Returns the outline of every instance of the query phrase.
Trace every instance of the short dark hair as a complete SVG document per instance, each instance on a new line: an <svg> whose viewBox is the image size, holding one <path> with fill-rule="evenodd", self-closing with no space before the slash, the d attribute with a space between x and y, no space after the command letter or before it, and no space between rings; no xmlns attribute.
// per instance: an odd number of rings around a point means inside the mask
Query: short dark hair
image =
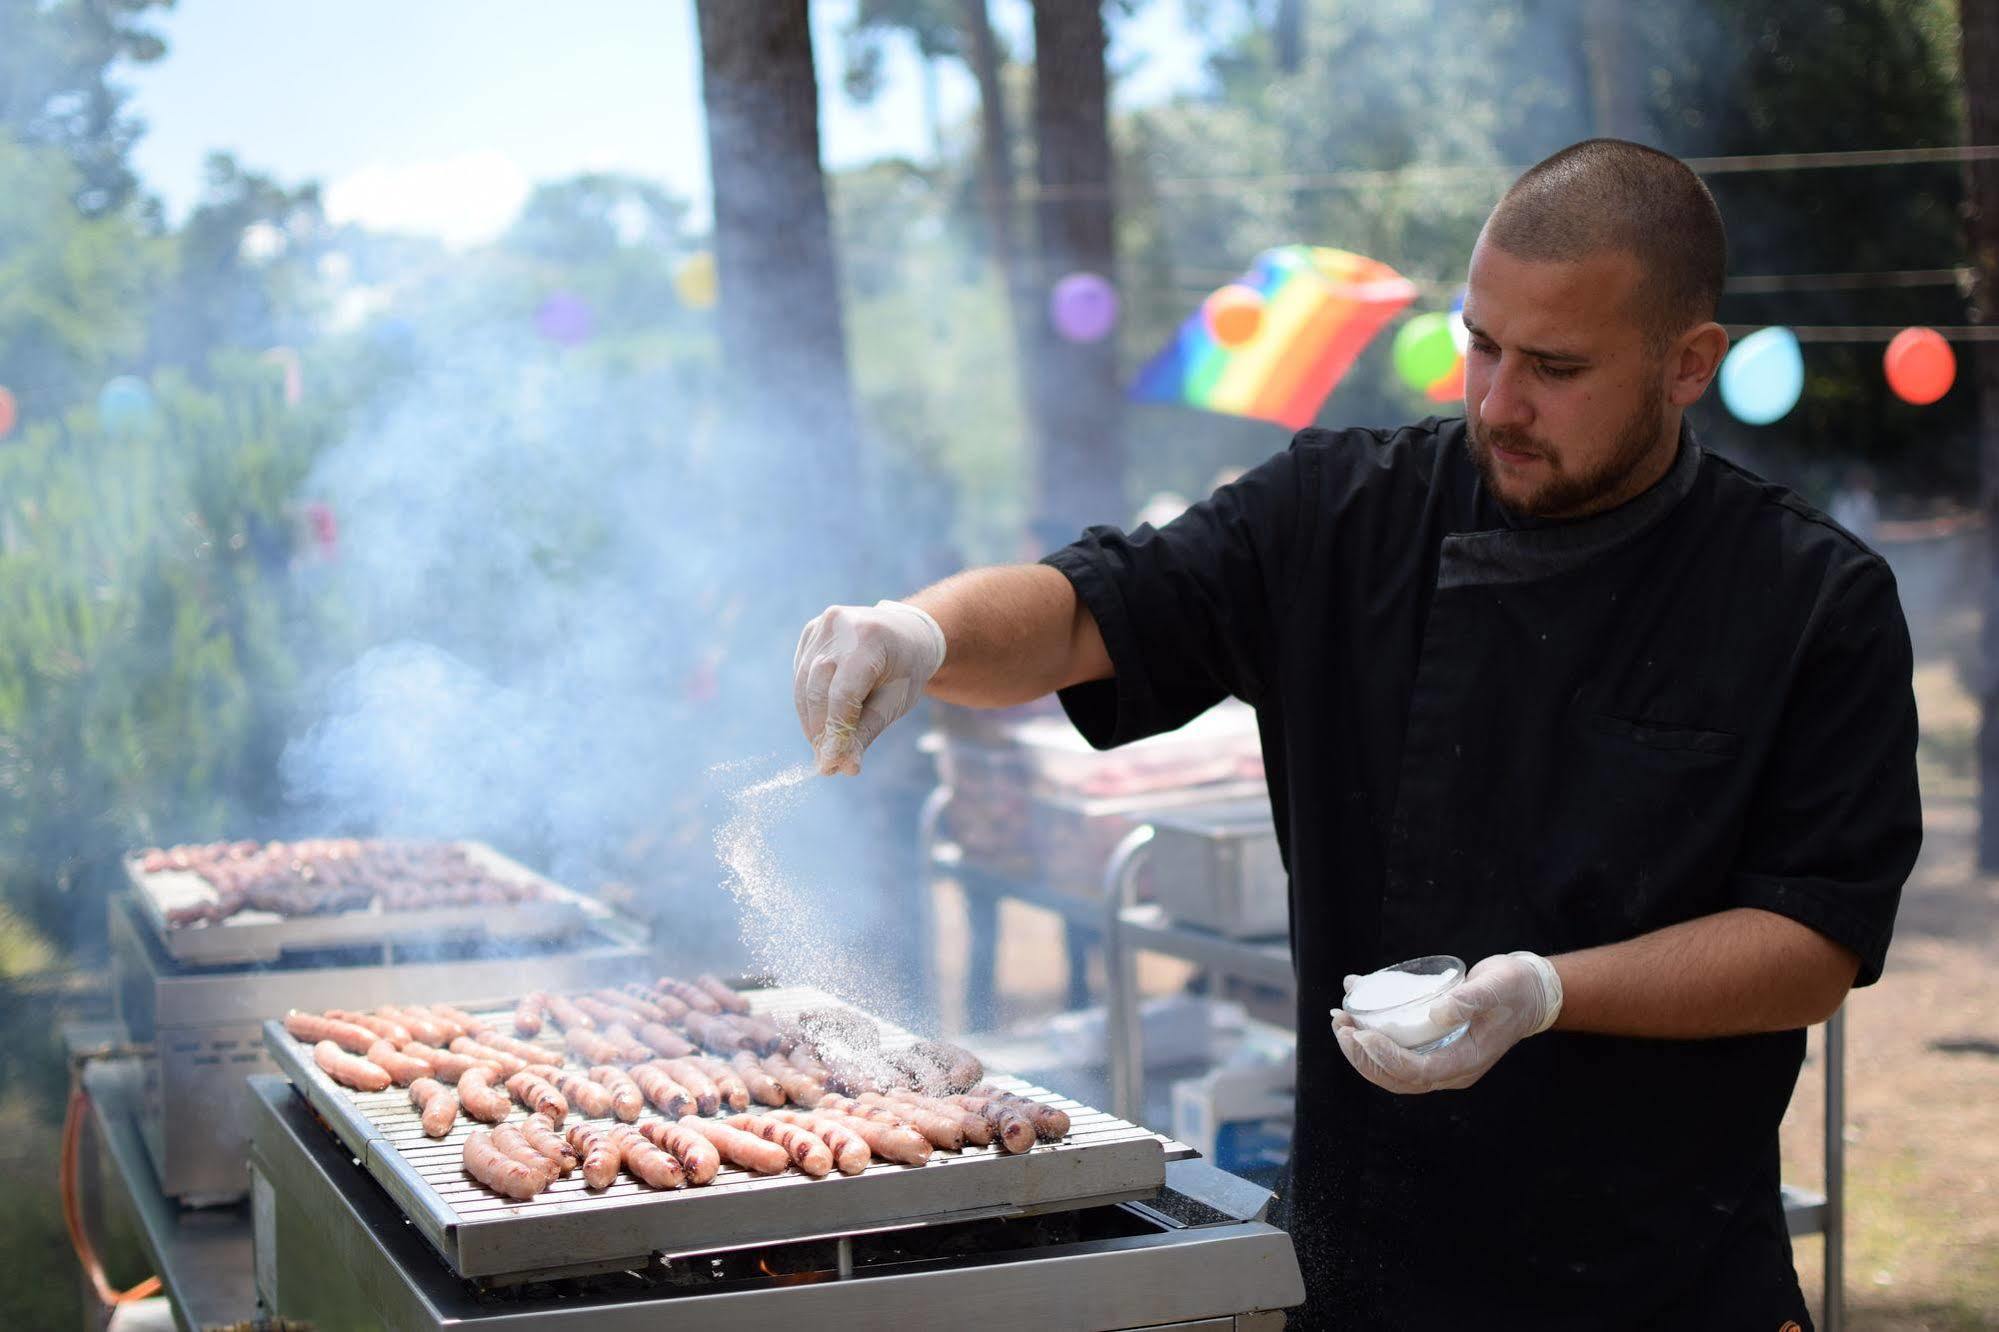
<svg viewBox="0 0 1999 1332"><path fill-rule="evenodd" d="M1727 267L1726 236L1718 208L1702 180L1680 160L1664 152L1624 140L1597 138L1570 145L1530 168L1509 188L1487 221L1483 236L1515 257L1540 262L1574 262L1608 249L1624 250L1637 258L1643 274L1637 292L1638 318L1655 350L1694 325L1714 319Z"/></svg>

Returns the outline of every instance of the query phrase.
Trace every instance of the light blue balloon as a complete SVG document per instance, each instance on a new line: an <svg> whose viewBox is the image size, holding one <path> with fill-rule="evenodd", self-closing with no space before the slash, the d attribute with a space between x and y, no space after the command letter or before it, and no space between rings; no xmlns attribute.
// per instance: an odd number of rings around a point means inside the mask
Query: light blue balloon
<svg viewBox="0 0 1999 1332"><path fill-rule="evenodd" d="M1719 374L1719 388L1724 406L1738 419L1749 425L1766 425L1781 419L1797 405L1804 385L1804 367L1798 338L1789 328L1772 326L1758 330L1738 342L1725 359Z"/></svg>
<svg viewBox="0 0 1999 1332"><path fill-rule="evenodd" d="M147 424L154 410L154 398L150 387L142 380L132 376L119 376L106 383L100 393L97 406L101 423L109 430L132 430L141 428Z"/></svg>

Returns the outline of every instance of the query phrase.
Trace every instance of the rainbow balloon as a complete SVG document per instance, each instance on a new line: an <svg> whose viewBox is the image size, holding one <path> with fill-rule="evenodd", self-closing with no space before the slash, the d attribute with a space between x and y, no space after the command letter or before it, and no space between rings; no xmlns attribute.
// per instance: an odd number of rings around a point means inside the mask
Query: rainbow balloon
<svg viewBox="0 0 1999 1332"><path fill-rule="evenodd" d="M1263 296L1263 316L1253 335L1236 346L1221 346L1198 308L1163 351L1138 372L1127 394L1133 401L1180 402L1218 412L1272 421L1296 430L1308 425L1359 353L1388 320L1417 297L1417 287L1384 263L1347 251L1299 244L1265 251L1239 283Z"/></svg>

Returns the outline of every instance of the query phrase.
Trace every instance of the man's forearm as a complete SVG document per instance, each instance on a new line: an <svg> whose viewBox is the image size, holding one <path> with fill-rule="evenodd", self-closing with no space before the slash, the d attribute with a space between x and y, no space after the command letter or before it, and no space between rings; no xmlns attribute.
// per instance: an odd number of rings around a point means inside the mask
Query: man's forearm
<svg viewBox="0 0 1999 1332"><path fill-rule="evenodd" d="M1793 1029L1823 1021L1840 1005L1858 971L1858 959L1849 951L1796 921L1754 908L1738 908L1688 921L1621 943L1551 957L1562 981L1564 999L1556 1029L1640 1038L1678 1039L1714 1037Z"/></svg>
<svg viewBox="0 0 1999 1332"><path fill-rule="evenodd" d="M1045 565L1018 565L969 570L934 585L908 600L930 614L942 628L947 646L943 666L930 681L927 692L945 701L973 707L1002 707L1023 703L1084 680L1107 678L1112 670L1095 621L1079 601L1066 575Z"/></svg>

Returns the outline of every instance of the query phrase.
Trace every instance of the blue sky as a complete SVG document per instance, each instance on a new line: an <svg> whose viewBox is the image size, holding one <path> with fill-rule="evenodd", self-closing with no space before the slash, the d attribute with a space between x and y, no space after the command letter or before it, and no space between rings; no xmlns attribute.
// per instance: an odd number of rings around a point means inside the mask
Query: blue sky
<svg viewBox="0 0 1999 1332"><path fill-rule="evenodd" d="M202 161L218 149L289 184L318 179L334 220L437 234L456 243L477 243L502 229L533 184L595 169L648 176L704 208L707 170L692 0L344 0L184 0L156 23L170 46L163 62L125 72L134 111L149 125L133 156L143 178L178 220L200 193ZM853 0L813 0L812 12L821 89L823 157L834 167L895 155L928 155L920 62L902 43L892 50L884 93L870 108L855 107L841 90L840 32L853 12ZM1114 22L1112 58L1120 104L1144 103L1202 83L1201 46L1189 28L1184 0L1148 0L1133 19ZM947 62L938 68L938 94L947 124L970 111L977 92L963 68ZM1031 47L1027 0L991 0L994 23L1017 54Z"/></svg>

